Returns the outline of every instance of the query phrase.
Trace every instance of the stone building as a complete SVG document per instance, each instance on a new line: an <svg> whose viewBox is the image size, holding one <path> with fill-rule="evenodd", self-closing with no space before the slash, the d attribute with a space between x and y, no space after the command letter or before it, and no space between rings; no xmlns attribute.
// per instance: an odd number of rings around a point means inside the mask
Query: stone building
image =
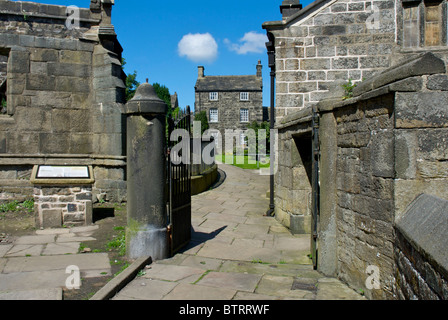
<svg viewBox="0 0 448 320"><path fill-rule="evenodd" d="M247 125L254 121L263 122L263 90L262 67L261 62L258 61L255 75L231 76L205 76L203 66L198 66L198 78L195 87L195 113L206 111L210 129L220 133L221 139L215 139L225 144L225 130L232 130L239 135L235 144L244 144L244 132L247 128ZM224 146L217 143L217 148L222 150Z"/></svg>
<svg viewBox="0 0 448 320"><path fill-rule="evenodd" d="M443 146L448 137L446 117L448 102L446 6L445 0L436 2L389 0L368 2L318 0L303 9L298 1L283 1L281 8L282 20L263 23L269 39L268 50L271 71L275 71L275 99L276 127L279 133L278 170L275 176L275 217L295 233L311 233L313 262L318 270L328 275L337 276L357 290L362 289L369 298L382 299L446 298L447 269L446 250L433 255L420 237L425 225L408 222L418 216L410 210L418 205L412 205L422 193L448 200L445 187L448 178L444 164L448 158ZM435 236L448 236L446 229L434 230ZM445 213L437 216L441 224L446 225ZM405 227L402 219L415 228L410 231Z"/></svg>
<svg viewBox="0 0 448 320"><path fill-rule="evenodd" d="M91 193L93 202L99 198L120 203L126 198L125 172L126 168L125 148L123 135L124 125L122 114L125 97L124 74L121 67L121 56L122 50L111 22L111 10L115 0L92 0L89 8L76 8L27 2L0 0L0 79L1 97L5 99L7 106L0 115L0 199L33 197L33 186L30 180L32 168L37 165L85 165L93 168L94 182Z"/></svg>

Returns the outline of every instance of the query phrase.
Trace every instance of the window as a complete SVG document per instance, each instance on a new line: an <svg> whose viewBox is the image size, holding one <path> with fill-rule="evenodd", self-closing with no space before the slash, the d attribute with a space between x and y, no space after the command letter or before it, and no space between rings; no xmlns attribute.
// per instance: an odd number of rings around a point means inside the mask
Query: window
<svg viewBox="0 0 448 320"><path fill-rule="evenodd" d="M437 46L442 45L442 3L432 2L425 2L425 46Z"/></svg>
<svg viewBox="0 0 448 320"><path fill-rule="evenodd" d="M0 114L6 114L7 112L7 101L6 103L7 97L6 93L7 91L7 71L8 55L4 54L0 51Z"/></svg>
<svg viewBox="0 0 448 320"><path fill-rule="evenodd" d="M209 122L214 123L218 122L218 109L217 109L213 108L215 109L210 109L209 114Z"/></svg>
<svg viewBox="0 0 448 320"><path fill-rule="evenodd" d="M403 2L403 47L412 48L437 46L446 45L446 28L442 27L446 25L446 17L443 13L446 9L446 0L408 0Z"/></svg>
<svg viewBox="0 0 448 320"><path fill-rule="evenodd" d="M218 92L210 92L209 95L209 100L212 101L218 101Z"/></svg>
<svg viewBox="0 0 448 320"><path fill-rule="evenodd" d="M409 5L402 8L404 9L403 14L404 12L403 19L403 47L418 47L420 38L419 33L419 9L418 5Z"/></svg>
<svg viewBox="0 0 448 320"><path fill-rule="evenodd" d="M247 109L240 109L240 122L249 122L249 110Z"/></svg>
<svg viewBox="0 0 448 320"><path fill-rule="evenodd" d="M240 142L239 140L240 146L246 147L246 136L244 132L243 132L241 133L240 134Z"/></svg>
<svg viewBox="0 0 448 320"><path fill-rule="evenodd" d="M249 93L247 92L241 92L240 95L240 100L243 101L249 101Z"/></svg>

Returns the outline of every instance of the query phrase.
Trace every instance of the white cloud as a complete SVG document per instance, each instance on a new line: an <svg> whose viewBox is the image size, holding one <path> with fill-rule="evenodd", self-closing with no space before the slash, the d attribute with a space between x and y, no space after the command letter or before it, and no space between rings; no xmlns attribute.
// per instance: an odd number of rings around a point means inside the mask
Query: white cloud
<svg viewBox="0 0 448 320"><path fill-rule="evenodd" d="M252 31L247 33L239 40L240 44L233 43L229 40L225 38L224 42L229 48L229 49L238 53L238 54L257 53L261 53L266 50L265 43L268 42L267 36L264 34Z"/></svg>
<svg viewBox="0 0 448 320"><path fill-rule="evenodd" d="M211 62L215 60L218 54L218 46L214 38L210 33L200 34L201 33L193 34L189 33L189 34L183 36L183 37L178 44L178 54L182 57L184 56L191 60L195 62Z"/></svg>

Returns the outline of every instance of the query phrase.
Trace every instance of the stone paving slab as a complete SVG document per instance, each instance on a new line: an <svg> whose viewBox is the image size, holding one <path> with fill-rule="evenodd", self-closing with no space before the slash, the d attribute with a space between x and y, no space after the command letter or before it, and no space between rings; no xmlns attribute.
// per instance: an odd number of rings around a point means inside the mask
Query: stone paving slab
<svg viewBox="0 0 448 320"><path fill-rule="evenodd" d="M35 245L29 244L18 244L20 245L15 245L11 247L11 249L3 256L6 257L15 257L34 256L40 256L44 248L44 244L39 244Z"/></svg>
<svg viewBox="0 0 448 320"><path fill-rule="evenodd" d="M226 272L209 272L202 278L196 283L203 286L210 286L214 287L223 288L233 289L239 291L255 292L254 291L262 276L255 274L234 273Z"/></svg>
<svg viewBox="0 0 448 320"><path fill-rule="evenodd" d="M40 271L28 272L21 272L4 274L0 274L0 292L17 291L32 290L45 289L49 289L61 287L65 287L65 282L69 275L65 273L65 269L63 270Z"/></svg>
<svg viewBox="0 0 448 320"><path fill-rule="evenodd" d="M9 258L4 266L3 273L31 272L36 271L65 270L68 266L75 265L79 267L81 271L96 270L100 270L109 271L111 267L109 261L108 255L105 253L92 253L90 254L67 255L55 256L22 257Z"/></svg>
<svg viewBox="0 0 448 320"><path fill-rule="evenodd" d="M7 301L16 300L20 301L27 300L42 300L40 301L49 300L53 301L56 300L63 300L63 292L61 288L52 288L48 289L43 289L23 291L0 292L0 300L9 300Z"/></svg>
<svg viewBox="0 0 448 320"><path fill-rule="evenodd" d="M226 172L227 178L221 186L193 197L192 206L192 240L182 251L171 258L154 262L143 276L137 277L113 298L117 300L137 299L152 300L291 300L344 299L364 299L337 279L327 278L313 269L311 260L307 256L310 252L310 235L294 235L274 218L264 216L268 208L269 201L266 197L266 192L269 188L269 176L259 176L256 172L225 165L219 167Z"/></svg>
<svg viewBox="0 0 448 320"><path fill-rule="evenodd" d="M42 253L42 255L59 255L72 254L76 254L78 251L80 246L80 242L70 242L66 243L48 243Z"/></svg>
<svg viewBox="0 0 448 320"><path fill-rule="evenodd" d="M34 236L24 236L17 239L14 243L16 245L26 245L45 244L50 243L55 241L55 235L38 235Z"/></svg>
<svg viewBox="0 0 448 320"><path fill-rule="evenodd" d="M150 269L146 269L143 278L154 279L169 281L179 281L188 277L195 276L197 280L201 274L205 273L203 269L185 266L170 265L156 264L151 264Z"/></svg>
<svg viewBox="0 0 448 320"><path fill-rule="evenodd" d="M131 282L111 300L133 300L131 299L140 300L160 300L164 297L179 284L175 282L171 282L160 280L153 280L141 278L137 278Z"/></svg>
<svg viewBox="0 0 448 320"><path fill-rule="evenodd" d="M7 244L9 245L0 245L0 258L1 258L11 249L13 245L11 244Z"/></svg>
<svg viewBox="0 0 448 320"><path fill-rule="evenodd" d="M177 286L168 294L162 300L230 300L236 295L237 291L233 289L220 287L214 287L197 285L185 283L182 283Z"/></svg>

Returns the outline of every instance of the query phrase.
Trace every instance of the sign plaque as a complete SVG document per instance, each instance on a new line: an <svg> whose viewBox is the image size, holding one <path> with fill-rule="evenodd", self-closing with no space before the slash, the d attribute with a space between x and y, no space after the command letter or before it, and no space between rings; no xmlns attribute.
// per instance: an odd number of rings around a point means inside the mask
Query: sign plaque
<svg viewBox="0 0 448 320"><path fill-rule="evenodd" d="M93 171L91 166L83 165L36 165L33 170L31 182L37 184L74 184L93 183Z"/></svg>

